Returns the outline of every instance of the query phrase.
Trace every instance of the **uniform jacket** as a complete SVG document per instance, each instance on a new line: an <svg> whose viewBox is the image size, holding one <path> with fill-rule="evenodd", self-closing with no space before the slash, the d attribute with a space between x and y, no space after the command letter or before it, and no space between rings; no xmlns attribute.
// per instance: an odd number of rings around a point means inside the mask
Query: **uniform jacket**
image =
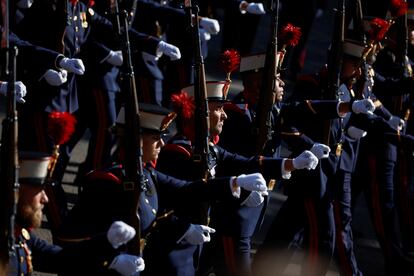
<svg viewBox="0 0 414 276"><path fill-rule="evenodd" d="M108 268L114 257L118 254L110 244L104 234L100 234L89 240L77 243L63 248L59 246L51 244L37 237L24 229L19 228L16 238L15 255L11 258L9 266L9 275L30 275L33 270L51 273L59 273L63 275L104 275L110 272Z"/></svg>

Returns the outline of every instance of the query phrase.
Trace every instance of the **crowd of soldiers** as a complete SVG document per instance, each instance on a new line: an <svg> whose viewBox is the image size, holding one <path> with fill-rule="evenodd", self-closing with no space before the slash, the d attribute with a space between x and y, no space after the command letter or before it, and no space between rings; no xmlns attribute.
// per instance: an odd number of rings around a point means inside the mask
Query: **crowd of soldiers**
<svg viewBox="0 0 414 276"><path fill-rule="evenodd" d="M17 47L16 72L8 71L0 82L0 94L16 100L18 119L18 198L14 201L2 194L3 206L12 205L10 219L0 225L7 244L1 244L0 275L29 275L34 271L71 275L175 275L179 276L228 275L282 275L296 250L304 252L300 274L312 276L326 275L332 262L336 263L340 275L363 275L355 254L352 222L357 198L363 193L385 262L385 275L414 275L414 136L412 122L414 82L411 67L414 56L414 0L338 0L332 42L327 52L327 65L314 74L300 75L306 56L306 44L313 19L320 17L327 5L325 1L286 0L260 1L52 0L2 1L2 30L9 41L8 56ZM222 50L230 49L230 69L222 80L205 82L203 59L207 57L211 36L223 32ZM62 181L73 150L86 131L90 132L88 151L74 181L79 193L75 205L69 209ZM252 256L252 237L260 228L273 188L287 196L256 253ZM269 47L267 53L252 53L260 17L271 16ZM42 225L43 208L53 237L53 244L38 238L32 231ZM229 95L231 84L230 74L236 67L240 72L244 89L235 95ZM56 116L71 124L63 135L50 123ZM2 140L2 152L12 152L9 144ZM223 25L214 17L224 8ZM285 81L291 84L288 98L284 97ZM15 183L2 179L2 186L16 187ZM292 43L286 41L286 32L293 30ZM5 176L6 165L2 162L0 175Z"/></svg>

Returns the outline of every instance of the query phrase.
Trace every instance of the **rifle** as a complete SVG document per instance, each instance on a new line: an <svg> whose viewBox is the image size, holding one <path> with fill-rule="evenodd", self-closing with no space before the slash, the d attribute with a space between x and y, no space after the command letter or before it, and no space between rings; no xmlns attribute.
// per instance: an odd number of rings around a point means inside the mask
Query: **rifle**
<svg viewBox="0 0 414 276"><path fill-rule="evenodd" d="M18 175L18 150L17 145L18 123L16 104L16 93L15 89L16 75L16 57L18 53L17 48L10 46L9 35L9 0L1 0L3 20L2 41L1 46L5 54L5 60L2 74L5 76L8 82L6 110L6 117L3 121L0 155L0 176L2 180L0 187L0 192L1 198L0 203L1 207L0 218L0 265L7 266L9 259L14 253L14 247L15 243L14 234L14 225L19 188Z"/></svg>
<svg viewBox="0 0 414 276"><path fill-rule="evenodd" d="M345 0L340 0L338 4L338 8L334 10L335 14L334 27L331 44L329 57L328 58L328 82L327 87L322 96L323 100L331 100L336 99L336 94L341 82L341 74L342 64L343 50L345 22ZM331 125L331 121L327 120L325 124L323 138L323 144L329 145Z"/></svg>
<svg viewBox="0 0 414 276"><path fill-rule="evenodd" d="M132 62L132 55L128 31L129 27L129 13L125 10L119 11L118 2L119 1L115 0L114 10L115 20L114 28L121 45L124 63L121 69L121 87L125 94L125 152L127 153L123 165L125 169L125 175L123 185L128 204L127 209L130 213L128 215L129 219L128 223L136 230L136 235L128 244L128 252L134 255L140 256L141 255L144 244L141 244L140 219L138 213L140 193L146 190L146 180L143 173L142 154L142 149L140 145L141 137L140 116L134 70Z"/></svg>
<svg viewBox="0 0 414 276"><path fill-rule="evenodd" d="M277 73L278 61L279 57L277 52L278 44L278 40L277 36L278 30L279 0L270 0L268 3L268 9L271 15L271 24L270 39L267 47L264 72L261 91L258 102L257 123L256 131L257 135L256 153L259 155L263 155L267 142L271 140L273 131L272 128L272 108L275 102Z"/></svg>
<svg viewBox="0 0 414 276"><path fill-rule="evenodd" d="M194 52L194 87L195 109L194 113L195 123L195 138L192 159L199 171L197 175L206 180L209 175L209 166L208 166L210 134L209 115L205 74L204 62L201 50L201 46L199 32L199 25L198 16L199 8L197 4L197 1L185 0L185 7L189 22L190 30L192 35L192 39Z"/></svg>

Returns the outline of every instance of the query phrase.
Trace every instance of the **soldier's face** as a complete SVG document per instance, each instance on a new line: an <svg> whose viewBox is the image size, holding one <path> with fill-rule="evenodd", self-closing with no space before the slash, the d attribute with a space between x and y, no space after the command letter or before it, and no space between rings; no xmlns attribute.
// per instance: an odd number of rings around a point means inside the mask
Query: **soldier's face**
<svg viewBox="0 0 414 276"><path fill-rule="evenodd" d="M48 198L43 188L39 185L21 184L19 192L19 198L17 208L17 220L19 224L23 227L28 228L37 228L41 226L44 204L48 203Z"/></svg>
<svg viewBox="0 0 414 276"><path fill-rule="evenodd" d="M223 108L224 107L224 103L220 102L209 102L208 104L209 108L210 128L210 135L213 136L219 135L221 133L225 118L227 120L227 116Z"/></svg>
<svg viewBox="0 0 414 276"><path fill-rule="evenodd" d="M165 144L160 134L156 134L146 133L144 132L142 136L143 146L143 156L142 158L144 163L157 160L161 149Z"/></svg>
<svg viewBox="0 0 414 276"><path fill-rule="evenodd" d="M279 75L278 76L276 80L276 89L275 102L281 102L283 100L284 92L284 88L285 84L282 79L281 79Z"/></svg>

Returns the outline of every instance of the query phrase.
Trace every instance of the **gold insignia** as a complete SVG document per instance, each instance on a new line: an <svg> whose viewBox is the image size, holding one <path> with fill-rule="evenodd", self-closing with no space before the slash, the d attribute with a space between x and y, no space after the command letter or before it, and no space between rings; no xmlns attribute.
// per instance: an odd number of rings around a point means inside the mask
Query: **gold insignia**
<svg viewBox="0 0 414 276"><path fill-rule="evenodd" d="M21 234L25 240L30 240L30 235L28 231L24 228L21 230Z"/></svg>
<svg viewBox="0 0 414 276"><path fill-rule="evenodd" d="M276 184L276 180L275 179L271 179L268 183L267 188L268 186L268 190L273 190Z"/></svg>
<svg viewBox="0 0 414 276"><path fill-rule="evenodd" d="M343 144L339 143L336 148L336 152L335 153L338 158L341 154L342 152L342 145Z"/></svg>
<svg viewBox="0 0 414 276"><path fill-rule="evenodd" d="M162 120L160 128L160 131L162 131L166 130L173 120L176 118L177 114L174 112L169 113L163 120Z"/></svg>
<svg viewBox="0 0 414 276"><path fill-rule="evenodd" d="M84 29L88 28L88 24L86 14L86 12L81 12L80 15L81 20L82 24L82 26Z"/></svg>

